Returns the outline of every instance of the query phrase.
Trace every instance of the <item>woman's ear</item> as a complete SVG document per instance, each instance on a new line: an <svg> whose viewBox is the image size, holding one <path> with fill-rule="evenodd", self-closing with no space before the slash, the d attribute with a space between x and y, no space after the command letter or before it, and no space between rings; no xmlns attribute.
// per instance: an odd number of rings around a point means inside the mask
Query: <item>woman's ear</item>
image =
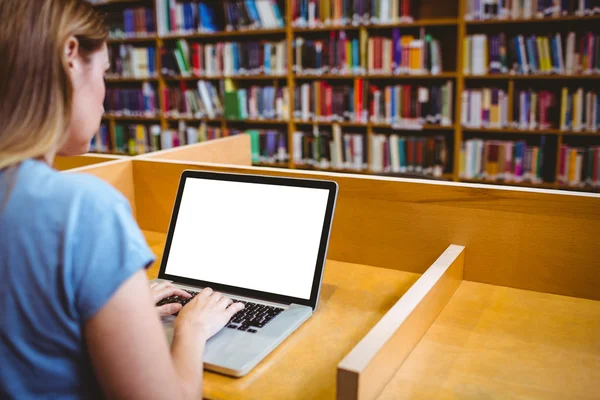
<svg viewBox="0 0 600 400"><path fill-rule="evenodd" d="M77 39L72 36L66 42L64 50L65 56L73 84L79 81L82 71L82 63L81 59L79 55L79 43Z"/></svg>

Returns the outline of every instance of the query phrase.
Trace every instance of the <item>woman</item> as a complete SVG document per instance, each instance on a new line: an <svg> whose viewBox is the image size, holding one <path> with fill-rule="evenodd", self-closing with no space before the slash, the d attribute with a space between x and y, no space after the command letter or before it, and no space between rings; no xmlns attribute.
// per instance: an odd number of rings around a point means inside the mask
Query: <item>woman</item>
<svg viewBox="0 0 600 400"><path fill-rule="evenodd" d="M155 260L131 214L127 201L110 186L90 176L58 173L51 168L55 155L74 155L84 153L100 123L105 93L104 74L109 67L106 44L107 32L100 16L84 0L0 0L0 398L87 398L105 395L111 398L201 398L203 345L243 306L206 288L182 309L176 321L174 339L170 350L153 303L173 293L186 294L164 284L150 291L144 269ZM161 312L169 313L180 311L174 306Z"/></svg>

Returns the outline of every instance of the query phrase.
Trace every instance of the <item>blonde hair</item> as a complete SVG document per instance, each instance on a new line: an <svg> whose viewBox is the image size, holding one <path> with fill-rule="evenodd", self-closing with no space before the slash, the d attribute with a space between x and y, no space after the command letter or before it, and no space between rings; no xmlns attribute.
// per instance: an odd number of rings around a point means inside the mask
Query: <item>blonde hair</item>
<svg viewBox="0 0 600 400"><path fill-rule="evenodd" d="M84 0L0 0L0 85L0 170L17 165L28 158L39 158L63 145L71 118L73 88L69 77L65 49L69 38L74 37L78 40L79 54L86 60L95 52L101 49L107 39L108 33L103 17Z"/></svg>

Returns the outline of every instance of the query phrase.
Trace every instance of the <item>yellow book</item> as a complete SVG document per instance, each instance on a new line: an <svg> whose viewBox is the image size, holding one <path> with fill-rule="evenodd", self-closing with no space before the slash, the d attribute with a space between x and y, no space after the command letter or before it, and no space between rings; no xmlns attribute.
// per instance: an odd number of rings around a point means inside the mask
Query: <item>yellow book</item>
<svg viewBox="0 0 600 400"><path fill-rule="evenodd" d="M320 116L322 115L321 110L321 83L322 82L319 81L315 82L315 114L316 116Z"/></svg>
<svg viewBox="0 0 600 400"><path fill-rule="evenodd" d="M572 106L572 113L571 111L572 117L572 123L571 128L575 130L578 126L578 117L579 97L577 93L574 93L573 97Z"/></svg>
<svg viewBox="0 0 600 400"><path fill-rule="evenodd" d="M346 45L345 43L346 53L346 65L347 69L349 72L352 71L352 52L351 41L347 39L346 40Z"/></svg>
<svg viewBox="0 0 600 400"><path fill-rule="evenodd" d="M405 60L407 57L405 57L406 51L404 55L403 53L402 60L402 70L404 71L409 69L410 68L411 52L410 48L411 44L414 39L414 37L410 35L408 36L402 36L401 39L401 44L403 49L408 49L408 58L409 59Z"/></svg>
<svg viewBox="0 0 600 400"><path fill-rule="evenodd" d="M536 43L538 56L538 61L539 65L538 65L540 73L541 72L545 72L546 67L544 51L543 50L542 38L538 36L536 39Z"/></svg>
<svg viewBox="0 0 600 400"><path fill-rule="evenodd" d="M547 72L551 73L552 71L552 58L550 46L550 42L548 37L544 37L543 40L544 47L546 59L546 66Z"/></svg>
<svg viewBox="0 0 600 400"><path fill-rule="evenodd" d="M562 90L561 99L560 124L560 129L566 129L566 126L567 122L566 120L567 114L568 90L565 86Z"/></svg>
<svg viewBox="0 0 600 400"><path fill-rule="evenodd" d="M463 41L463 74L466 75L470 75L471 73L471 48L470 43L471 45L471 41L470 37L465 37Z"/></svg>
<svg viewBox="0 0 600 400"><path fill-rule="evenodd" d="M568 176L568 182L570 183L575 181L575 177L577 160L577 150L575 149L571 149L570 151L569 164L568 169L569 167Z"/></svg>
<svg viewBox="0 0 600 400"><path fill-rule="evenodd" d="M366 29L361 29L359 34L360 50L360 65L363 72L367 72L367 48L370 52L372 46L368 46L368 42L369 40L368 35Z"/></svg>

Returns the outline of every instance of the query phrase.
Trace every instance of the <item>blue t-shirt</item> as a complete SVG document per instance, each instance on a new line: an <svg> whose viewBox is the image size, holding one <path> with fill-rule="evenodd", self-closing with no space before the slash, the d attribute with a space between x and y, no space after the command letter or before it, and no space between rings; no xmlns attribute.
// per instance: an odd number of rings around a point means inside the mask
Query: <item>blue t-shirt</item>
<svg viewBox="0 0 600 400"><path fill-rule="evenodd" d="M103 395L94 375L86 348L83 332L84 324L103 307L124 281L154 261L154 257L132 215L128 201L115 189L103 181L88 175L57 172L42 162L27 159L13 172L0 171L0 398L90 398ZM8 189L9 193L8 202L4 202Z"/></svg>

